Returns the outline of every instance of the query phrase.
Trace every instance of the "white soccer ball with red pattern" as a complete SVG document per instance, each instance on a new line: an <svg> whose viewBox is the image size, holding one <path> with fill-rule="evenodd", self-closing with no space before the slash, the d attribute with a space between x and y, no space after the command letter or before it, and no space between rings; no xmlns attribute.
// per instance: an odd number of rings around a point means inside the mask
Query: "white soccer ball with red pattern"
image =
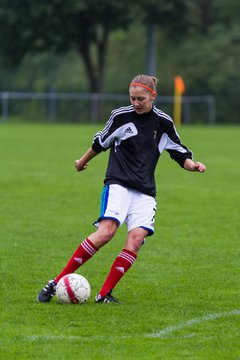
<svg viewBox="0 0 240 360"><path fill-rule="evenodd" d="M85 302L89 299L90 295L91 289L90 285L86 278L81 275L77 274L68 274L61 278L57 284L56 289L56 294L59 301L59 302L64 304L67 303L77 304L81 304Z"/></svg>

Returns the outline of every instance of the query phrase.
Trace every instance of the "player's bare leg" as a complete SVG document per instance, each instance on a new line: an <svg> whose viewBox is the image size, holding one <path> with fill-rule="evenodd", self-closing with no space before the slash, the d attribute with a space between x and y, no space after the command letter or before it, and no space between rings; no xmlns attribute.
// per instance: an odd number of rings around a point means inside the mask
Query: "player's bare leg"
<svg viewBox="0 0 240 360"><path fill-rule="evenodd" d="M118 228L118 223L114 220L108 219L104 219L100 221L97 231L88 236L88 238L94 245L97 249L99 249L111 240L115 234Z"/></svg>

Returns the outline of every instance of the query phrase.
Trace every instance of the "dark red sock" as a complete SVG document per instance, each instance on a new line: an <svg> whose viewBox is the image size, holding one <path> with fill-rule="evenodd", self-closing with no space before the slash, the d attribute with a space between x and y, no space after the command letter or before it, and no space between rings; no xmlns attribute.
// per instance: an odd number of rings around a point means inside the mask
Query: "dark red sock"
<svg viewBox="0 0 240 360"><path fill-rule="evenodd" d="M126 249L123 249L119 254L112 265L111 269L106 280L103 285L100 291L100 293L101 297L105 296L107 293L115 287L125 273L126 273L136 260L137 256L136 254Z"/></svg>
<svg viewBox="0 0 240 360"><path fill-rule="evenodd" d="M79 246L76 250L63 270L55 279L56 283L57 282L64 276L68 274L73 273L82 265L94 255L98 250L91 241L87 238L79 245Z"/></svg>

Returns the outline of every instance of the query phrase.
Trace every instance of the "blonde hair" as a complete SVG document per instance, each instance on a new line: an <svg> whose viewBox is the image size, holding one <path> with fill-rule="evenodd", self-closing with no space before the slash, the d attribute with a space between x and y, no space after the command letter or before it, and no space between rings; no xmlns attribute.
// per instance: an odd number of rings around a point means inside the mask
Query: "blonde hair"
<svg viewBox="0 0 240 360"><path fill-rule="evenodd" d="M135 76L131 82L130 87L131 85L131 84L138 83L144 85L149 88L154 92L156 92L156 91L158 80L156 77L148 75L141 74L136 76Z"/></svg>

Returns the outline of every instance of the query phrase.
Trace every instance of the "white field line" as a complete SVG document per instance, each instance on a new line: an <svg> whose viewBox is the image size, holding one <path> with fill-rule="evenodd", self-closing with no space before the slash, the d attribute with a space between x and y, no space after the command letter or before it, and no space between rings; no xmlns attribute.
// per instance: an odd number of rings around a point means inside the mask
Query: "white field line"
<svg viewBox="0 0 240 360"><path fill-rule="evenodd" d="M240 310L231 310L233 311L219 313L207 314L201 317L188 320L184 322L182 322L178 324L169 326L164 329L160 330L160 331L148 334L146 336L150 338L162 338L167 336L174 332L178 331L190 326L216 320L221 318L233 316L240 315Z"/></svg>
<svg viewBox="0 0 240 360"><path fill-rule="evenodd" d="M79 340L84 341L101 340L105 340L106 338L111 339L133 339L138 337L140 338L144 337L145 338L164 338L168 336L177 331L179 331L187 327L194 325L216 320L222 318L227 317L236 316L240 315L240 310L234 310L227 312L207 314L201 317L188 320L184 322L179 323L175 325L171 325L159 331L142 335L143 336L137 335L129 335L109 336L102 335L96 336L92 336L86 337L88 336L58 335L33 335L25 337L28 341L39 341L43 340L47 341L66 340L74 341Z"/></svg>

